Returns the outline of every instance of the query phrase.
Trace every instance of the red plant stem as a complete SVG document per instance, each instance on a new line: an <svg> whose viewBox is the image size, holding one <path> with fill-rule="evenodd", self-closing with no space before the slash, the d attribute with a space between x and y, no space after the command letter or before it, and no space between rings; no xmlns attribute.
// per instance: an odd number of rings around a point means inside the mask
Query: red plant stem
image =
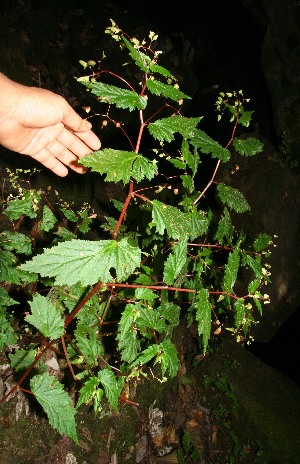
<svg viewBox="0 0 300 464"><path fill-rule="evenodd" d="M204 189L198 197L193 203L193 205L196 205L205 194L208 189L214 181L216 175L221 162L221 160L218 160L217 164L211 179L208 183Z"/></svg>
<svg viewBox="0 0 300 464"><path fill-rule="evenodd" d="M103 287L103 286L102 282L98 282L83 299L83 301L82 299L67 318L66 318L64 323L64 327L67 328L68 326L75 317L80 310L90 299L93 295L94 294Z"/></svg>
<svg viewBox="0 0 300 464"><path fill-rule="evenodd" d="M74 380L76 381L77 379L71 364L68 356L65 344L64 337L65 336L61 336L61 340L66 361L71 373Z"/></svg>
<svg viewBox="0 0 300 464"><path fill-rule="evenodd" d="M116 226L114 231L112 235L112 238L115 240L120 228L127 210L132 196L134 186L133 181L132 179L130 182L128 194L123 206L123 208Z"/></svg>
<svg viewBox="0 0 300 464"><path fill-rule="evenodd" d="M145 201L148 202L152 203L152 201L146 197L135 192L133 192L133 196L140 198Z"/></svg>
<svg viewBox="0 0 300 464"><path fill-rule="evenodd" d="M145 288L155 290L161 290L176 291L181 292L192 293L196 294L198 290L182 288L166 286L162 285L150 285L132 284L112 283L108 283L104 285L107 287L126 288ZM234 299L238 299L242 298L245 299L248 295L247 296L239 297L230 293L222 291L209 291L209 294L214 295L223 295L228 296Z"/></svg>
<svg viewBox="0 0 300 464"><path fill-rule="evenodd" d="M193 203L195 205L197 204L204 195L208 189L214 181L216 175L220 165L221 161L222 160L218 160L216 167L214 171L211 179L208 183L204 189L198 197ZM235 124L232 131L231 137L227 144L225 148L228 148L232 142L234 137L239 119L239 115L237 115L236 119Z"/></svg>
<svg viewBox="0 0 300 464"><path fill-rule="evenodd" d="M217 244L205 244L199 243L201 244L193 243L187 243L188 246L201 247L214 248L220 250L232 251L236 248L225 246L224 246ZM261 256L261 254L257 252L253 251L247 251L248 254L252 254L256 255ZM173 242L176 243L180 243L178 242ZM243 250L239 250L240 252Z"/></svg>
<svg viewBox="0 0 300 464"><path fill-rule="evenodd" d="M33 395L33 393L29 390L19 387L18 386L18 390L23 391L21 392L27 393Z"/></svg>

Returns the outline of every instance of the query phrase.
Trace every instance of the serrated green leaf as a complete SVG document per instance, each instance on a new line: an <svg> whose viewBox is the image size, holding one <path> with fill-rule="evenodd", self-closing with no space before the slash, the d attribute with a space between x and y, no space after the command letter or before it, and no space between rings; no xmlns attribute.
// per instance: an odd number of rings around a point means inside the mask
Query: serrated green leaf
<svg viewBox="0 0 300 464"><path fill-rule="evenodd" d="M61 239L64 241L72 240L77 238L76 234L75 234L66 228L61 226L60 226L55 234L56 235Z"/></svg>
<svg viewBox="0 0 300 464"><path fill-rule="evenodd" d="M180 307L171 302L165 301L166 302L162 302L161 306L158 307L157 311L159 312L160 316L164 318L169 322L171 326L175 327L179 324L180 312Z"/></svg>
<svg viewBox="0 0 300 464"><path fill-rule="evenodd" d="M127 304L122 314L120 321L118 325L118 332L117 336L118 344L118 348L121 352L121 359L126 362L131 363L137 356L140 349L140 344L137 338L137 334L135 326L135 322L139 314L138 310L140 307L140 305Z"/></svg>
<svg viewBox="0 0 300 464"><path fill-rule="evenodd" d="M37 204L41 198L39 194L35 191L26 191L22 198L18 198L8 201L6 209L2 212L5 214L12 220L17 220L23 215L27 216L33 219L37 216Z"/></svg>
<svg viewBox="0 0 300 464"><path fill-rule="evenodd" d="M222 244L223 244L224 240L224 238L230 243L232 239L233 233L233 226L230 215L227 208L225 206L223 215L219 221L216 233L215 234L214 239L218 242Z"/></svg>
<svg viewBox="0 0 300 464"><path fill-rule="evenodd" d="M5 250L14 251L20 254L30 255L32 252L32 246L31 241L29 237L21 233L17 232L11 232L7 230L0 234L0 244Z"/></svg>
<svg viewBox="0 0 300 464"><path fill-rule="evenodd" d="M240 117L238 121L238 123L244 126L245 127L249 127L252 117L253 111L245 111Z"/></svg>
<svg viewBox="0 0 300 464"><path fill-rule="evenodd" d="M182 156L184 160L192 171L192 176L194 177L197 172L200 160L198 153L196 149L194 149L192 154L189 148L189 144L187 140L183 138L181 149Z"/></svg>
<svg viewBox="0 0 300 464"><path fill-rule="evenodd" d="M65 285L72 286L79 282L83 285L92 285L99 281L104 283L113 281L114 278L110 272L112 268L115 270L118 281L123 281L139 266L141 259L141 250L137 247L130 244L126 237L119 241L111 240L90 241L80 240L73 240L61 243L50 249L45 249L43 254L37 255L31 260L21 265L21 270L40 273L42 276L55 277L55 281L56 285Z"/></svg>
<svg viewBox="0 0 300 464"><path fill-rule="evenodd" d="M37 400L42 406L48 417L50 425L60 433L65 434L78 444L78 439L76 429L75 417L76 411L71 405L71 399L65 390L63 390L63 385L60 383L52 376L47 373L37 375L30 380L30 387Z"/></svg>
<svg viewBox="0 0 300 464"><path fill-rule="evenodd" d="M186 170L186 163L180 159L176 158L175 159L171 158L167 158L167 160L177 168L179 169L183 169Z"/></svg>
<svg viewBox="0 0 300 464"><path fill-rule="evenodd" d="M104 388L105 393L108 400L112 407L118 412L118 400L124 385L124 377L116 377L110 368L105 368L99 372L98 377Z"/></svg>
<svg viewBox="0 0 300 464"><path fill-rule="evenodd" d="M103 150L97 151L90 155L81 158L80 162L83 166L91 168L93 172L98 172L102 174L106 174L105 181L117 182L122 181L126 185L132 177L139 182L145 177L150 180L153 178L156 172L156 161L150 161L140 155L133 152L118 150L108 148Z"/></svg>
<svg viewBox="0 0 300 464"><path fill-rule="evenodd" d="M238 213L242 213L250 210L250 206L242 193L238 190L230 186L227 186L221 182L217 186L218 195L222 202Z"/></svg>
<svg viewBox="0 0 300 464"><path fill-rule="evenodd" d="M176 376L178 372L179 368L179 361L177 352L173 343L169 340L164 340L159 346L162 351L156 359L155 364L159 362L161 366L163 377L168 370L169 375L171 378Z"/></svg>
<svg viewBox="0 0 300 464"><path fill-rule="evenodd" d="M223 290L226 292L230 293L232 290L237 278L238 268L239 270L240 257L239 250L236 248L230 253L228 257L228 261L225 267L223 286Z"/></svg>
<svg viewBox="0 0 300 464"><path fill-rule="evenodd" d="M196 208L189 214L189 223L188 234L191 240L193 240L203 235L207 232L209 224L209 222L207 216L201 211L197 211Z"/></svg>
<svg viewBox="0 0 300 464"><path fill-rule="evenodd" d="M15 268L17 263L17 260L14 254L9 251L5 251L1 250L0 253L0 281L2 282L19 283L19 277L18 273Z"/></svg>
<svg viewBox="0 0 300 464"><path fill-rule="evenodd" d="M153 94L158 96L162 96L166 98L169 98L173 100L178 102L179 100L186 99L190 99L192 98L185 94L177 88L172 85L168 84L165 84L161 82L156 80L149 79L146 81L146 85L149 91Z"/></svg>
<svg viewBox="0 0 300 464"><path fill-rule="evenodd" d="M149 72L149 64L150 58L146 55L135 48L130 41L129 41L122 35L121 37L127 48L131 57L135 63L137 67L141 69L144 72Z"/></svg>
<svg viewBox="0 0 300 464"><path fill-rule="evenodd" d="M10 324L10 318L7 314L6 308L4 308L0 306L0 350L4 350L2 349L6 346L16 345L15 344L18 338L13 328Z"/></svg>
<svg viewBox="0 0 300 464"><path fill-rule="evenodd" d="M99 385L100 381L97 377L90 377L84 384L80 390L79 393L79 398L77 403L76 408L78 408L83 404L87 404L92 400L95 395Z"/></svg>
<svg viewBox="0 0 300 464"><path fill-rule="evenodd" d="M250 294L254 294L259 287L261 282L261 280L262 279L258 278L254 280L249 283L248 288L248 293Z"/></svg>
<svg viewBox="0 0 300 464"><path fill-rule="evenodd" d="M95 81L90 81L88 82L79 78L77 80L87 87L91 92L98 97L98 100L105 102L109 104L114 104L117 108L126 109L130 111L137 109L140 110L144 110L147 105L147 97L138 95L135 91L124 89L111 85Z"/></svg>
<svg viewBox="0 0 300 464"><path fill-rule="evenodd" d="M169 71L163 67L152 62L150 58L139 50L138 50L122 35L122 39L129 51L131 57L134 61L137 66L144 72L148 73L150 71L153 73L157 73L163 75L164 77L171 78L175 79Z"/></svg>
<svg viewBox="0 0 300 464"><path fill-rule="evenodd" d="M181 240L182 236L183 238L189 230L190 222L190 218L188 214L182 212L182 211L175 207L162 203L157 200L153 200L152 205L153 206L152 213L152 221L151 225L155 226L158 233L163 235L166 228L168 235L175 239Z"/></svg>
<svg viewBox="0 0 300 464"><path fill-rule="evenodd" d="M237 330L243 323L243 322L245 315L245 311L244 300L242 299L237 299L234 304L235 310L235 326Z"/></svg>
<svg viewBox="0 0 300 464"><path fill-rule="evenodd" d="M175 80L177 79L167 70L167 69L156 63L151 62L149 66L150 71L153 73L157 73L167 78L169 78ZM188 98L190 98L189 96Z"/></svg>
<svg viewBox="0 0 300 464"><path fill-rule="evenodd" d="M272 241L272 237L269 235L265 234L261 234L260 236L256 238L253 245L256 252L260 252L262 251L270 245Z"/></svg>
<svg viewBox="0 0 300 464"><path fill-rule="evenodd" d="M51 340L56 339L62 336L64 332L64 322L59 311L55 307L48 298L47 298L36 293L33 297L32 302L29 303L31 308L31 315L26 316L25 320L30 323L42 333L45 337L49 337Z"/></svg>
<svg viewBox="0 0 300 464"><path fill-rule="evenodd" d="M209 338L210 340L211 326L211 306L209 300L209 294L207 289L202 289L197 292L196 301L196 319L198 322L198 331L199 335L202 335L203 339L203 353L205 354L207 349Z"/></svg>
<svg viewBox="0 0 300 464"><path fill-rule="evenodd" d="M166 324L164 319L160 317L160 315L158 311L154 309L142 308L139 313L139 316L136 321L138 327L142 332L148 331L148 329L157 331L158 333L162 333L167 330L166 329Z"/></svg>
<svg viewBox="0 0 300 464"><path fill-rule="evenodd" d="M70 221L76 223L78 219L77 216L71 209L67 208L61 208L61 210L65 217Z"/></svg>
<svg viewBox="0 0 300 464"><path fill-rule="evenodd" d="M54 301L58 300L62 303L63 311L66 307L70 313L72 312L78 303L87 293L91 288L77 284L71 287L56 287L55 292L55 297ZM100 304L98 295L94 294L85 304L77 314L76 319L83 325L92 326L98 323L102 315L106 305L106 303L104 302Z"/></svg>
<svg viewBox="0 0 300 464"><path fill-rule="evenodd" d="M160 350L160 345L150 345L149 347L144 350L143 351L140 355L131 365L133 367L139 364L141 365L145 364L155 357L159 352Z"/></svg>
<svg viewBox="0 0 300 464"><path fill-rule="evenodd" d="M85 359L89 365L98 365L99 356L103 356L104 352L103 346L97 334L97 331L93 328L79 323L75 332L76 340L76 345L80 351L80 355L83 355Z"/></svg>
<svg viewBox="0 0 300 464"><path fill-rule="evenodd" d="M173 245L172 250L172 254L169 255L164 265L164 271L163 278L167 285L173 285L174 281L178 276L185 265L187 260L187 236L183 236L181 240L176 244Z"/></svg>
<svg viewBox="0 0 300 464"><path fill-rule="evenodd" d="M229 150L227 148L223 148L220 144L211 138L204 132L202 130L196 129L195 133L190 142L194 147L200 148L201 152L205 154L211 154L211 156L225 162L229 160L231 155Z"/></svg>
<svg viewBox="0 0 300 464"><path fill-rule="evenodd" d="M49 205L45 205L43 209L43 213L42 220L39 226L40 229L47 232L53 229L54 226L57 221L57 219L51 210L48 206Z"/></svg>
<svg viewBox="0 0 300 464"><path fill-rule="evenodd" d="M257 255L254 259L252 256L248 255L246 255L243 261L243 264L250 267L253 271L254 272L256 277L259 278L262 276L262 271L261 258L258 256Z"/></svg>
<svg viewBox="0 0 300 464"><path fill-rule="evenodd" d="M233 145L236 151L243 156L253 156L263 151L263 149L264 145L258 140L254 138L240 139L234 138L233 143Z"/></svg>
<svg viewBox="0 0 300 464"><path fill-rule="evenodd" d="M11 353L9 354L9 358L11 362L11 367L17 371L18 372L27 369L33 362L38 352L36 349L31 349L27 350L16 350L15 353Z"/></svg>
<svg viewBox="0 0 300 464"><path fill-rule="evenodd" d="M183 137L188 138L192 138L196 130L196 126L202 118L188 118L181 116L174 115L170 117L161 119L149 124L148 129L151 135L156 139L160 141L164 141L171 142L174 138L174 133L180 133Z"/></svg>
<svg viewBox="0 0 300 464"><path fill-rule="evenodd" d="M20 304L19 302L10 297L8 291L4 288L1 285L0 287L0 306L4 307L5 306L11 306L16 304Z"/></svg>
<svg viewBox="0 0 300 464"><path fill-rule="evenodd" d="M138 300L144 300L150 302L154 302L155 299L158 298L158 295L150 289L148 288L137 288L135 291L135 298ZM152 283L153 285L153 282Z"/></svg>
<svg viewBox="0 0 300 464"><path fill-rule="evenodd" d="M260 300L256 299L258 298L253 298L254 301L260 314L261 316L262 314L262 308Z"/></svg>

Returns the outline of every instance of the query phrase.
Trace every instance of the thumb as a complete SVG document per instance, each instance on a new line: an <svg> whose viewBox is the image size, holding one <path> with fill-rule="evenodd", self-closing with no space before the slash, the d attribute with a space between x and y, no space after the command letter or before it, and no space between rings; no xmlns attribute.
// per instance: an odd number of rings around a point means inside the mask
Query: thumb
<svg viewBox="0 0 300 464"><path fill-rule="evenodd" d="M80 117L66 101L65 100L65 105L63 115L62 123L69 129L74 132L84 132L88 131L92 128L92 124L88 121Z"/></svg>

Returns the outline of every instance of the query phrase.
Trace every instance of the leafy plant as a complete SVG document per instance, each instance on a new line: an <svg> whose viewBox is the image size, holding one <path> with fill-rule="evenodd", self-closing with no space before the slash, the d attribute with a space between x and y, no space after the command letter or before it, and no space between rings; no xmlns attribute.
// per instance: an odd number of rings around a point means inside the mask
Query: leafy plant
<svg viewBox="0 0 300 464"><path fill-rule="evenodd" d="M177 457L178 461L180 464L184 464L189 462L193 463L195 462L199 462L200 456L198 450L192 445L189 434L185 431L182 438L182 450L178 450Z"/></svg>
<svg viewBox="0 0 300 464"><path fill-rule="evenodd" d="M158 63L160 54L156 49L157 36L152 32L142 41L128 36L113 21L106 31L129 54L128 79L102 67L104 62L80 62L90 74L77 79L96 98L95 105L106 108L104 112L94 110L101 119L103 131L112 125L124 141L124 149L104 148L82 159L81 164L102 176L105 181L121 184L128 191L124 204L112 198L115 212L102 226L104 237L98 240L85 239L94 215L86 205L78 212L58 201L54 204L48 201L46 193L20 187L17 174L10 179L12 193L3 200L3 213L8 219L11 230L4 230L0 236L2 251L0 265L2 280L0 318L0 349L6 345L16 347L22 334L20 329L13 330L14 314L9 310L17 303L8 295L11 286L22 286L30 296L30 311L20 325L32 336L10 354L11 365L21 376L16 386L4 396L3 401L31 375L30 386L32 393L45 410L53 427L77 441L75 421L77 409L84 404L93 404L95 412L117 410L120 402L127 401L126 393L128 384L143 375L151 376L153 366L160 367L160 381L176 376L179 369L179 359L173 336L178 324L195 325L205 354L211 337L229 329L241 342L251 335L251 326L262 311L262 303L270 302L262 287L269 282L269 270L265 262L273 239L264 233L251 240L234 228L233 216L251 210L242 192L216 178L219 167L230 159L233 150L244 156L252 156L262 151L263 145L255 138L238 138L239 127L248 128L253 113L244 109L245 101L242 91L220 94L217 104L219 119L229 112L232 130L224 147L199 128L202 117L192 118L184 116L184 101L191 98L181 91L175 77ZM58 379L48 373L42 356L50 350L54 358L65 359L74 381L78 399L74 405ZM215 160L215 168L205 188L199 191L199 167L206 157ZM107 322L115 326L112 358L109 346L102 342ZM214 211L205 199L208 189L217 196L218 208ZM247 270L248 282L238 289L237 285L242 268ZM18 232L32 220L30 231ZM127 128L125 109L131 113ZM115 109L120 111L117 121Z"/></svg>

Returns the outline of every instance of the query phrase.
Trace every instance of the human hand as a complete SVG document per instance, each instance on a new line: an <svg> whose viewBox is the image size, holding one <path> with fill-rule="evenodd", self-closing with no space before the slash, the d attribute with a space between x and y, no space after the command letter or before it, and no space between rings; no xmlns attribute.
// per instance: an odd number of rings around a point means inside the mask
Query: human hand
<svg viewBox="0 0 300 464"><path fill-rule="evenodd" d="M91 124L80 117L67 102L64 98L48 90L33 87L29 87L16 83L0 73L0 144L13 151L32 157L59 176L67 176L69 167L78 173L83 173L87 170L79 164L80 158L100 148L101 142L91 129Z"/></svg>

